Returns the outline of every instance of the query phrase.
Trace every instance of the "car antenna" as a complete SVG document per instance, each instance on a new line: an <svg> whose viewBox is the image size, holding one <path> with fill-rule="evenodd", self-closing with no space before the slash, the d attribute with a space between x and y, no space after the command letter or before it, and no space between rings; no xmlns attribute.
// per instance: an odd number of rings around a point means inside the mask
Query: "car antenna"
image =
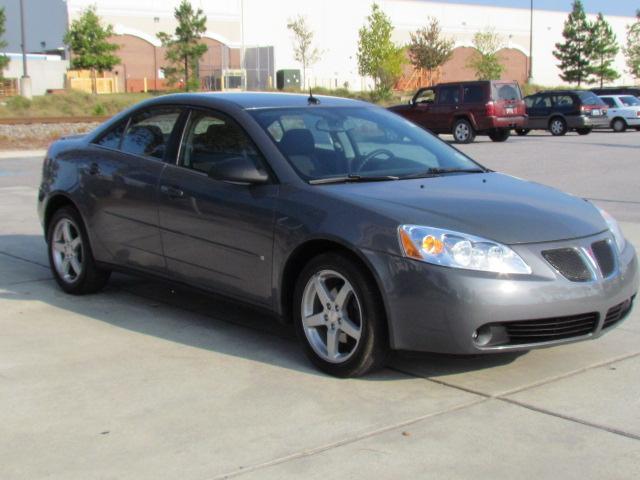
<svg viewBox="0 0 640 480"><path fill-rule="evenodd" d="M316 105L320 103L320 100L313 96L313 93L311 87L309 89L310 96L309 94L308 100L308 104L312 105Z"/></svg>

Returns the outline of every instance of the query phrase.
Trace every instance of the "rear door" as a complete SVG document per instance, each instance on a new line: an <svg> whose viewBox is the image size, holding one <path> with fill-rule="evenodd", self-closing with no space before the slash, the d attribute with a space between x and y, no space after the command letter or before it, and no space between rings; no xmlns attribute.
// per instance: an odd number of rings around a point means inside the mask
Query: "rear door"
<svg viewBox="0 0 640 480"><path fill-rule="evenodd" d="M162 241L168 270L175 279L259 304L270 304L272 292L271 281L274 215L278 184L242 185L211 178L208 174L215 163L241 157L248 158L260 168L267 169L265 161L255 145L242 128L230 117L212 110L192 110L184 132L177 165L167 165L162 174L159 191L159 212Z"/></svg>
<svg viewBox="0 0 640 480"><path fill-rule="evenodd" d="M450 133L456 112L460 110L461 94L461 85L443 85L438 87L436 96L435 103L432 109L432 116L434 125L433 129L439 133Z"/></svg>
<svg viewBox="0 0 640 480"><path fill-rule="evenodd" d="M488 96L486 91L487 87L487 83L470 83L462 86L462 108L467 112L471 114L475 120L478 128L482 130L485 126L483 121L486 117L487 101Z"/></svg>
<svg viewBox="0 0 640 480"><path fill-rule="evenodd" d="M161 174L173 153L171 147L175 140L174 136L182 109L172 107L155 107L139 111L99 139L92 147L92 159L83 176L83 181L91 199L92 215L90 229L98 250L103 254L101 260L145 270L150 270L164 273L165 267L158 224L157 188Z"/></svg>

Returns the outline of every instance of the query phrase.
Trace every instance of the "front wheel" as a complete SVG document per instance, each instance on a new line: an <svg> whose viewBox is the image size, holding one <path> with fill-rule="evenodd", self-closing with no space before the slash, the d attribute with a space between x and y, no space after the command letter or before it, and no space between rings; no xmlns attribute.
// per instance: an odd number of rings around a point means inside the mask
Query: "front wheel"
<svg viewBox="0 0 640 480"><path fill-rule="evenodd" d="M488 135L490 139L494 142L505 142L510 136L510 130L506 129L501 129L490 132Z"/></svg>
<svg viewBox="0 0 640 480"><path fill-rule="evenodd" d="M58 284L65 292L78 295L96 292L103 288L110 276L110 272L99 268L96 265L82 220L78 212L73 207L63 207L55 212L49 224L47 235L48 253L51 269Z"/></svg>
<svg viewBox="0 0 640 480"><path fill-rule="evenodd" d="M463 144L471 143L474 141L476 134L471 124L468 120L464 119L459 119L454 122L452 130L453 137L455 142Z"/></svg>
<svg viewBox="0 0 640 480"><path fill-rule="evenodd" d="M340 377L351 377L360 376L384 366L388 350L388 344L384 311L376 286L364 269L347 257L338 253L325 253L311 260L299 276L294 293L294 320L298 336L303 344L305 352L315 366L326 373Z"/></svg>
<svg viewBox="0 0 640 480"><path fill-rule="evenodd" d="M580 135L584 136L585 135L589 135L592 131L592 129L590 128L579 128L581 129L576 129L576 132Z"/></svg>

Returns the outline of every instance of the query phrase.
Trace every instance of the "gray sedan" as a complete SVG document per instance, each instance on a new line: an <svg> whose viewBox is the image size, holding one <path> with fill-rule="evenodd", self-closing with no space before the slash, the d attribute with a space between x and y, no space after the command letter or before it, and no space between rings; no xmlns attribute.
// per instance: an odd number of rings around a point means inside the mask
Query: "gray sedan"
<svg viewBox="0 0 640 480"><path fill-rule="evenodd" d="M639 284L636 254L613 218L587 201L549 188L488 170L424 130L386 110L354 100L285 94L173 94L141 103L115 117L86 136L60 139L51 146L45 158L37 208L44 228L52 271L61 288L72 295L100 291L114 270L153 276L218 294L262 308L295 325L307 355L318 368L337 376L361 375L383 365L390 349L470 354L523 350L595 338L619 325L631 309Z"/></svg>

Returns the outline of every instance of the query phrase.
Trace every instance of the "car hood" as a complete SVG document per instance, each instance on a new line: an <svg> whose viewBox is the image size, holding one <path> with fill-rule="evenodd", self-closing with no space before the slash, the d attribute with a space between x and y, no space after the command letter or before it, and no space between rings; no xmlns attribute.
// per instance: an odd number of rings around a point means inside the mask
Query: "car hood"
<svg viewBox="0 0 640 480"><path fill-rule="evenodd" d="M448 229L478 236L508 244L548 242L588 236L607 230L607 226L598 210L588 201L540 184L497 173L454 174L437 177L409 180L343 184L322 186L347 202L355 202L361 206L375 211L401 224L416 224Z"/></svg>

